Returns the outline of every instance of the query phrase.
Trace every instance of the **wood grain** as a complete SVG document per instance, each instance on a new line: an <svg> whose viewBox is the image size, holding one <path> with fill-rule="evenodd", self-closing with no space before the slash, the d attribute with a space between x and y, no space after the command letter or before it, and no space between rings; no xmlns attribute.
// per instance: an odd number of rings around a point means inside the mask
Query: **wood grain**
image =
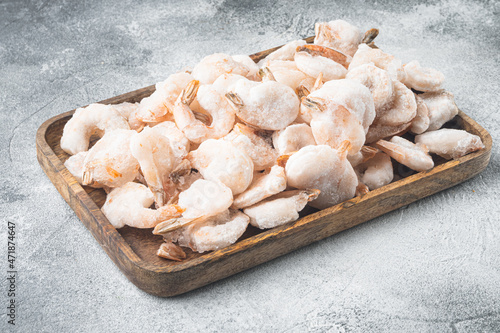
<svg viewBox="0 0 500 333"><path fill-rule="evenodd" d="M250 226L238 242L226 248L208 253L200 254L187 250L187 258L181 262L175 262L159 258L155 253L162 241L161 237L152 235L151 229L138 229L126 227L118 230L113 227L100 210L105 200L104 190L81 186L64 166L64 162L69 156L61 149L59 144L64 125L73 114L73 110L49 119L40 126L36 135L37 158L42 168L62 196L110 257L132 283L144 291L157 296L168 297L184 293L268 261L299 248L357 225L425 197L460 183L484 170L488 164L491 152L492 140L488 132L461 111L455 119L447 124L447 127L462 128L481 137L486 148L450 162L436 157L436 165L432 170L412 174L403 172L402 179L376 190L370 192L362 197L357 197L321 211L308 207L302 212L300 220L266 231L261 231ZM137 102L153 93L156 88L153 85L105 100L99 103L113 104L124 102ZM273 48L250 56L254 61L258 61L277 48ZM396 165L395 169L401 171L401 167ZM307 41L312 42L311 36Z"/></svg>

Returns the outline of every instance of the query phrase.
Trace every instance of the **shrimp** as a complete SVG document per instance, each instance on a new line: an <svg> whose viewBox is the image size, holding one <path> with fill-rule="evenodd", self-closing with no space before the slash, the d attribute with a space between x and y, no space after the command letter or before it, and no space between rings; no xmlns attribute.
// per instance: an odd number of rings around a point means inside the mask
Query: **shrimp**
<svg viewBox="0 0 500 333"><path fill-rule="evenodd" d="M314 117L311 121L310 125L316 143L320 145L328 145L333 148L336 149L342 145L345 140L350 141L349 155L353 155L360 151L365 141L365 131L363 127L356 116L350 113L344 106L340 105L335 109L330 109L330 112L325 112Z"/></svg>
<svg viewBox="0 0 500 333"><path fill-rule="evenodd" d="M365 143L369 144L388 137L403 135L409 129L412 124L412 121L398 125L384 125L381 121L375 120L367 132L366 137Z"/></svg>
<svg viewBox="0 0 500 333"><path fill-rule="evenodd" d="M254 62L250 56L246 55L233 55L232 58L235 61L242 64L248 68L249 70L248 74L246 74L246 77L251 80L258 81L260 81L260 78L258 74L259 70L259 66Z"/></svg>
<svg viewBox="0 0 500 333"><path fill-rule="evenodd" d="M277 82L284 84L295 90L296 90L303 80L312 79L311 77L298 69L296 64L294 61L274 60L266 63L266 67L271 71L275 78Z"/></svg>
<svg viewBox="0 0 500 333"><path fill-rule="evenodd" d="M353 56L363 39L363 33L356 27L343 20L334 20L336 21L324 22L319 22L315 24L315 35L314 44L325 46L338 50L346 55Z"/></svg>
<svg viewBox="0 0 500 333"><path fill-rule="evenodd" d="M178 206L183 210L182 216L177 218L168 219L158 224L153 232L155 234L164 234L204 220L209 217L217 215L224 212L230 207L233 202L233 197L230 189L219 181L211 181L203 179L198 179L187 189L179 194Z"/></svg>
<svg viewBox="0 0 500 333"><path fill-rule="evenodd" d="M234 84L241 79L245 79L245 77L240 75L234 74L223 74L217 78L212 85L212 87L220 93L225 94L233 89Z"/></svg>
<svg viewBox="0 0 500 333"><path fill-rule="evenodd" d="M65 124L60 144L62 149L69 154L72 155L88 150L90 138L93 134L97 134L102 137L103 133L118 129L130 129L127 120L121 116L119 112L110 105L98 104L91 104L86 107L77 109L70 120Z"/></svg>
<svg viewBox="0 0 500 333"><path fill-rule="evenodd" d="M235 146L245 152L252 160L254 164L254 170L257 171L263 170L272 166L278 156L278 154L276 150L266 142L266 140L257 134L255 129L251 128L240 123L237 123L231 132L222 139L232 142L234 146Z"/></svg>
<svg viewBox="0 0 500 333"><path fill-rule="evenodd" d="M369 46L365 44L360 44L349 65L349 70L364 64L373 63L377 67L387 71L390 76L393 80L403 81L406 75L403 69L401 60L397 59L393 56L389 54L385 53L379 49L374 49Z"/></svg>
<svg viewBox="0 0 500 333"><path fill-rule="evenodd" d="M168 120L168 114L173 112L173 107L177 98L183 89L194 79L193 76L187 73L177 73L170 75L166 80L156 84L156 90L148 97L142 99L139 105L139 109L135 116L139 121L153 123Z"/></svg>
<svg viewBox="0 0 500 333"><path fill-rule="evenodd" d="M298 190L286 191L267 199L252 206L248 207L243 210L250 218L250 224L261 229L266 229L276 227L292 221L296 221L299 217L299 212L303 210L307 203L318 198L320 191L315 189L309 190Z"/></svg>
<svg viewBox="0 0 500 333"><path fill-rule="evenodd" d="M118 111L129 123L130 129L135 130L139 133L145 125L145 123L135 117L139 110L139 103L133 103L125 102L118 104L113 104L112 107Z"/></svg>
<svg viewBox="0 0 500 333"><path fill-rule="evenodd" d="M156 129L156 127L152 128L147 127L141 132L134 136L130 141L130 148L132 155L136 158L140 165L142 173L150 190L151 190L155 198L155 201L158 207L163 206L168 200L165 188L169 186L169 177L170 173L176 165L176 161L175 156L170 145L169 139Z"/></svg>
<svg viewBox="0 0 500 333"><path fill-rule="evenodd" d="M415 94L415 99L417 106L417 110L415 118L412 120L411 124L410 131L415 134L421 134L427 130L429 126L430 122L429 115L429 111L427 106L423 100L419 95Z"/></svg>
<svg viewBox="0 0 500 333"><path fill-rule="evenodd" d="M218 139L229 133L233 126L235 121L235 113L232 107L223 94L219 93L216 89L209 85L199 86L199 81L193 80L179 96L174 107L174 112L175 122L189 140L195 143L200 143L208 139ZM189 105L191 104L196 96L200 106L210 114L212 121L209 126L196 118Z"/></svg>
<svg viewBox="0 0 500 333"><path fill-rule="evenodd" d="M83 182L82 178L83 174L83 169L85 157L87 156L88 152L89 151L83 151L69 157L64 163L64 165L68 170L75 178L79 184L82 184ZM100 187L97 183L96 186Z"/></svg>
<svg viewBox="0 0 500 333"><path fill-rule="evenodd" d="M354 196L358 182L357 176L347 158L348 149L350 144L346 142L337 150L325 145L309 146L302 148L296 153L289 157L285 167L288 185L300 189L317 189L321 192L317 198L310 202L310 206L320 209L328 208L345 200L350 199Z"/></svg>
<svg viewBox="0 0 500 333"><path fill-rule="evenodd" d="M176 245L169 241L165 241L165 242L161 244L159 250L158 248L157 255L160 257L171 260L177 261L181 261L187 257L185 252L182 249L182 248Z"/></svg>
<svg viewBox="0 0 500 333"><path fill-rule="evenodd" d="M234 195L241 193L249 186L253 178L254 164L251 158L243 151L239 149L229 141L225 140L219 140L209 139L200 144L197 150L190 152L187 158L192 164L192 166L200 172L204 178L208 180L219 181L229 187Z"/></svg>
<svg viewBox="0 0 500 333"><path fill-rule="evenodd" d="M373 156L373 157L362 163L358 165L355 169L360 175L360 179L362 183L368 186L369 190L374 190L381 187L386 185L392 182L394 176L393 167L391 159L388 155L380 151Z"/></svg>
<svg viewBox="0 0 500 333"><path fill-rule="evenodd" d="M272 136L273 144L276 149L280 155L282 155L297 151L306 146L311 145L316 145L316 143L311 127L306 124L293 124L280 131L275 131Z"/></svg>
<svg viewBox="0 0 500 333"><path fill-rule="evenodd" d="M133 182L128 182L122 186L114 189L107 195L106 200L101 209L104 214L115 228L121 228L126 225L137 228L153 228L161 221L181 215L182 209L176 205L169 205L161 207L156 210L148 208L153 204L154 200L152 192L145 186L141 184Z"/></svg>
<svg viewBox="0 0 500 333"><path fill-rule="evenodd" d="M403 83L408 87L422 92L437 91L441 90L445 77L441 72L436 70L432 68L426 68L422 67L417 60L415 60L410 62L403 66L404 71L406 75Z"/></svg>
<svg viewBox="0 0 500 333"><path fill-rule="evenodd" d="M423 144L419 143L415 144L410 141L398 136L393 136L390 141L380 140L373 144L377 148L381 150L400 163L415 171L424 171L432 169L434 165L432 158L428 153L428 148Z"/></svg>
<svg viewBox="0 0 500 333"><path fill-rule="evenodd" d="M372 63L364 64L349 70L345 78L355 80L368 87L373 97L375 109L376 112L384 107L391 102L393 98L394 88L392 80L387 72L375 66Z"/></svg>
<svg viewBox="0 0 500 333"><path fill-rule="evenodd" d="M280 47L259 61L258 64L259 67L266 67L269 62L277 60L285 61L289 61L294 59L294 57L297 47L307 44L305 40L296 40L288 43Z"/></svg>
<svg viewBox="0 0 500 333"><path fill-rule="evenodd" d="M169 139L170 146L173 152L177 159L177 165L184 158L190 150L190 142L185 136L181 130L179 130L175 123L171 121L164 121L152 127L157 131Z"/></svg>
<svg viewBox="0 0 500 333"><path fill-rule="evenodd" d="M139 164L130 151L129 142L138 133L132 130L118 129L106 133L89 151L83 163L83 169L82 184L96 187L97 184L109 187L119 187L134 180L138 175Z"/></svg>
<svg viewBox="0 0 500 333"><path fill-rule="evenodd" d="M255 175L251 184L246 190L235 197L233 203L233 208L238 209L247 207L257 203L268 197L283 191L286 189L286 180L285 171L283 167L275 165L266 173L259 173Z"/></svg>
<svg viewBox="0 0 500 333"><path fill-rule="evenodd" d="M324 46L307 44L298 47L294 58L297 68L301 71L312 77L317 77L321 72L325 81L336 80L344 78L347 72L346 67L351 58L339 52Z"/></svg>
<svg viewBox="0 0 500 333"><path fill-rule="evenodd" d="M249 75L250 69L242 63L236 61L229 55L221 53L215 53L204 58L193 68L192 75L194 79L199 81L201 85L212 84L221 74L230 73L245 76Z"/></svg>
<svg viewBox="0 0 500 333"><path fill-rule="evenodd" d="M415 140L417 144L422 144L428 147L430 153L434 153L446 159L457 159L470 153L484 148L485 147L479 136L467 132L463 130L449 129L439 129L439 130L427 132L416 136Z"/></svg>
<svg viewBox="0 0 500 333"><path fill-rule="evenodd" d="M352 80L343 79L325 82L321 88L309 94L307 98L302 101L301 110L301 115L303 119L311 121L314 116L323 113L337 110L339 105L343 106L356 117L363 127L366 134L375 117L375 109L372 95L367 87L356 81Z"/></svg>
<svg viewBox="0 0 500 333"><path fill-rule="evenodd" d="M236 242L243 234L249 223L249 217L243 213L237 210L228 210L215 216L210 217L204 220L193 223L183 228L163 235L165 240L169 241L178 242L180 246L188 247L192 250L201 253L220 249L228 246Z"/></svg>
<svg viewBox="0 0 500 333"><path fill-rule="evenodd" d="M375 121L380 124L387 126L397 126L411 122L417 113L417 104L415 98L415 94L403 84L397 81L393 81L394 85L394 94L392 102L383 110L379 110Z"/></svg>
<svg viewBox="0 0 500 333"><path fill-rule="evenodd" d="M428 108L429 124L428 131L433 131L439 129L447 122L455 117L458 113L458 108L455 103L453 94L447 91L442 90L437 92L429 92L419 95L424 101Z"/></svg>
<svg viewBox="0 0 500 333"><path fill-rule="evenodd" d="M286 127L296 119L299 112L299 101L294 90L287 86L273 80L273 76L268 69L263 71L265 74L261 83L243 79L237 81L232 90L226 94L227 98L231 101L237 115L241 120L250 125L265 130L279 130Z"/></svg>

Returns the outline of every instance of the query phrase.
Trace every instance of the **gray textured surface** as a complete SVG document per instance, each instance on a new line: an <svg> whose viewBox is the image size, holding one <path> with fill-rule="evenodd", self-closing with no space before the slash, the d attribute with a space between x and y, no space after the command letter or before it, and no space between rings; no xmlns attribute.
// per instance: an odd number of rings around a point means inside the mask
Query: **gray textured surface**
<svg viewBox="0 0 500 333"><path fill-rule="evenodd" d="M248 330L361 332L365 331L420 332L500 332L500 230L499 213L500 161L499 66L500 42L499 3L455 0L408 4L380 1L373 5L360 1L319 1L309 4L299 1L254 1L242 3L217 1L143 2L109 0L102 4L94 1L2 1L0 5L0 164L3 172L0 178L0 245L0 308L0 331L11 328L6 325L6 256L7 220L17 222L18 312L16 329L20 332L133 331ZM447 77L446 88L454 93L459 107L479 122L492 134L494 145L490 165L481 175L460 185L258 267L185 295L171 299L160 299L141 292L122 275L63 200L37 164L35 152L35 132L43 121L64 111L151 84L213 52L251 53L312 34L314 21L343 18L363 28L378 27L381 33L376 44L406 61L418 59L423 65L440 69Z"/></svg>

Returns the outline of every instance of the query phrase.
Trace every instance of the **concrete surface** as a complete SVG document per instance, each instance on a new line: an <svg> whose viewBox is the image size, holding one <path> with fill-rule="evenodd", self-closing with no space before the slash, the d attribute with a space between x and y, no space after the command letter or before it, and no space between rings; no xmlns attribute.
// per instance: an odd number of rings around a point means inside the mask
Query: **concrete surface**
<svg viewBox="0 0 500 333"><path fill-rule="evenodd" d="M0 155L1 277L7 272L7 221L16 222L17 315L15 328L7 324L6 312L8 281L0 279L0 331L55 332L288 331L377 332L500 332L500 233L499 212L500 162L499 63L500 45L499 2L455 0L404 3L352 1L272 1L227 2L223 1L116 1L2 1L0 5ZM63 200L38 165L35 153L35 132L43 121L67 110L154 83L214 52L251 53L313 34L314 21L343 18L365 29L376 27L381 31L376 44L405 61L418 59L423 65L440 69L447 77L446 88L454 93L459 107L483 125L493 135L494 145L490 165L481 175L460 185L258 267L185 295L171 299L156 298L140 291L123 276Z"/></svg>

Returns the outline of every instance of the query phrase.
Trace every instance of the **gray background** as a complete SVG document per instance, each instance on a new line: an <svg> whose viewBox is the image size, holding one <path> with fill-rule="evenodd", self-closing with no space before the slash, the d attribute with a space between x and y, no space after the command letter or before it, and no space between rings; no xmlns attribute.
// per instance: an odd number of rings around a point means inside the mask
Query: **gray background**
<svg viewBox="0 0 500 333"><path fill-rule="evenodd" d="M114 331L146 331L235 330L360 332L365 331L419 332L432 331L441 332L500 331L500 288L499 159L500 119L499 110L500 44L499 3L458 0L417 3L347 1L335 3L331 0L308 3L301 1L250 1L241 3L218 1L185 1L181 2L108 0L101 4L96 1L2 1L0 5L0 162L2 173L0 180L0 231L1 303L0 330L6 330L6 256L7 220L17 222L18 313L16 330L41 332ZM376 27L381 31L376 44L406 62L416 58L425 66L438 68L447 76L446 88L454 93L459 107L483 125L492 135L494 144L490 165L482 174L460 185L258 267L182 296L171 299L160 299L140 291L123 276L63 200L38 165L35 153L35 132L43 121L65 111L154 83L214 52L249 54L313 34L314 21L342 18L364 29Z"/></svg>

